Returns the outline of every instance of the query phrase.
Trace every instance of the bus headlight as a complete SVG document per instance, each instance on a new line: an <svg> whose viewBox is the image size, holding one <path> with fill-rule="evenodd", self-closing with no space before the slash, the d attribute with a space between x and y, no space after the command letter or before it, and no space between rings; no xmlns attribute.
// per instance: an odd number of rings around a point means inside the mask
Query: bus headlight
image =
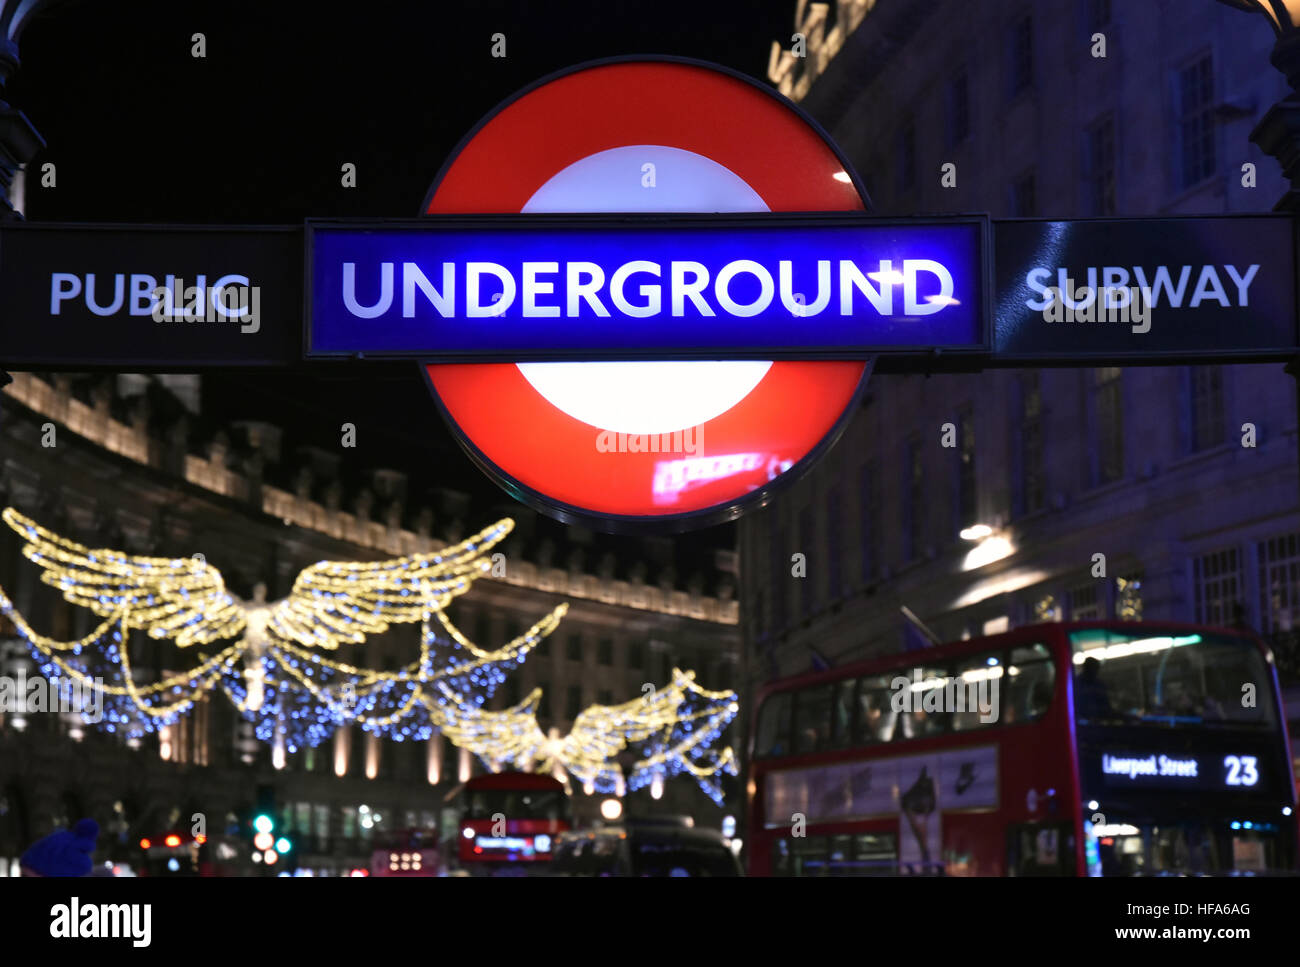
<svg viewBox="0 0 1300 967"><path fill-rule="evenodd" d="M462 833L463 837L469 840L475 839L475 832L472 828L466 827Z"/></svg>
<svg viewBox="0 0 1300 967"><path fill-rule="evenodd" d="M541 834L534 837L534 847L537 852L549 852L551 847L551 839L549 835Z"/></svg>

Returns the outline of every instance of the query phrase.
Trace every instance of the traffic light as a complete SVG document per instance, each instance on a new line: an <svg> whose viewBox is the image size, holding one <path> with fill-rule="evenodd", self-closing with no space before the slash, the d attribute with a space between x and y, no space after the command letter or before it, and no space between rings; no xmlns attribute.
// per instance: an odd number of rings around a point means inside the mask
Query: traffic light
<svg viewBox="0 0 1300 967"><path fill-rule="evenodd" d="M277 824L275 816L274 789L270 786L259 786L257 796L257 804L248 823L253 849L252 859L255 864L266 867L274 867L279 866L282 854L276 850L277 839L283 839L277 832Z"/></svg>

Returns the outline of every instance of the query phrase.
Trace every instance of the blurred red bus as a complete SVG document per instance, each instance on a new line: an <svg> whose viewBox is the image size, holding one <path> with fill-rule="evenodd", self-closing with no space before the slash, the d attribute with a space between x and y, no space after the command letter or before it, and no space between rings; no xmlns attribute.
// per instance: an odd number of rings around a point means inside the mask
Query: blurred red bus
<svg viewBox="0 0 1300 967"><path fill-rule="evenodd" d="M438 830L409 829L384 835L374 843L371 856L370 875L376 877L435 877L441 874L441 855L438 845Z"/></svg>
<svg viewBox="0 0 1300 967"><path fill-rule="evenodd" d="M526 875L531 872L542 872L550 862L556 837L571 828L570 807L567 786L551 776L516 772L502 772L470 778L455 795L461 812L458 831L458 859L462 868L474 875Z"/></svg>
<svg viewBox="0 0 1300 967"><path fill-rule="evenodd" d="M1148 875L1294 872L1297 867L1296 783L1272 655L1259 639L1239 631L1167 624L1094 622L1029 626L998 635L909 652L773 683L760 692L750 751L748 868L753 875Z"/></svg>

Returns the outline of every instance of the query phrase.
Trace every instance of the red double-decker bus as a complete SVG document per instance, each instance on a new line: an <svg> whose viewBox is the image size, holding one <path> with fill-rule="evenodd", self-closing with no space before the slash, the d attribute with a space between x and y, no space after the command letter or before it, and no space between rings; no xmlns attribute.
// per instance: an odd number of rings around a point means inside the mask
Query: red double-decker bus
<svg viewBox="0 0 1300 967"><path fill-rule="evenodd" d="M750 749L748 868L753 875L1152 875L1293 873L1297 867L1296 783L1272 655L1260 640L1241 631L1127 621L1034 625L1002 634L900 654L773 683L760 692Z"/></svg>
<svg viewBox="0 0 1300 967"><path fill-rule="evenodd" d="M553 776L516 772L487 774L469 779L458 791L456 797L461 809L457 852L461 868L475 875L526 875L544 870L551 860L556 837L571 827L568 788Z"/></svg>

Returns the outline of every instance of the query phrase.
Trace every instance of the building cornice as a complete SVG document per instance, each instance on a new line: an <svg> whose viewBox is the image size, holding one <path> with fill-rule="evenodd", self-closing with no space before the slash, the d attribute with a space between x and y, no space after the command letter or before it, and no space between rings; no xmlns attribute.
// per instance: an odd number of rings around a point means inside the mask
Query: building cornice
<svg viewBox="0 0 1300 967"><path fill-rule="evenodd" d="M220 454L205 457L189 454L184 457L183 479L197 487L246 503L260 495L261 512L290 524L381 553L401 556L416 553L433 553L448 545L444 541L403 528L368 520L266 484L256 487L247 477L226 467ZM632 581L618 580L514 559L507 561L503 575L485 576L484 580L631 609L726 625L739 624L739 600L714 597ZM13 383L0 390L24 406L98 446L145 466L157 466L150 453L157 451L144 425L131 426L113 418L106 400L94 407L28 373L15 373Z"/></svg>

